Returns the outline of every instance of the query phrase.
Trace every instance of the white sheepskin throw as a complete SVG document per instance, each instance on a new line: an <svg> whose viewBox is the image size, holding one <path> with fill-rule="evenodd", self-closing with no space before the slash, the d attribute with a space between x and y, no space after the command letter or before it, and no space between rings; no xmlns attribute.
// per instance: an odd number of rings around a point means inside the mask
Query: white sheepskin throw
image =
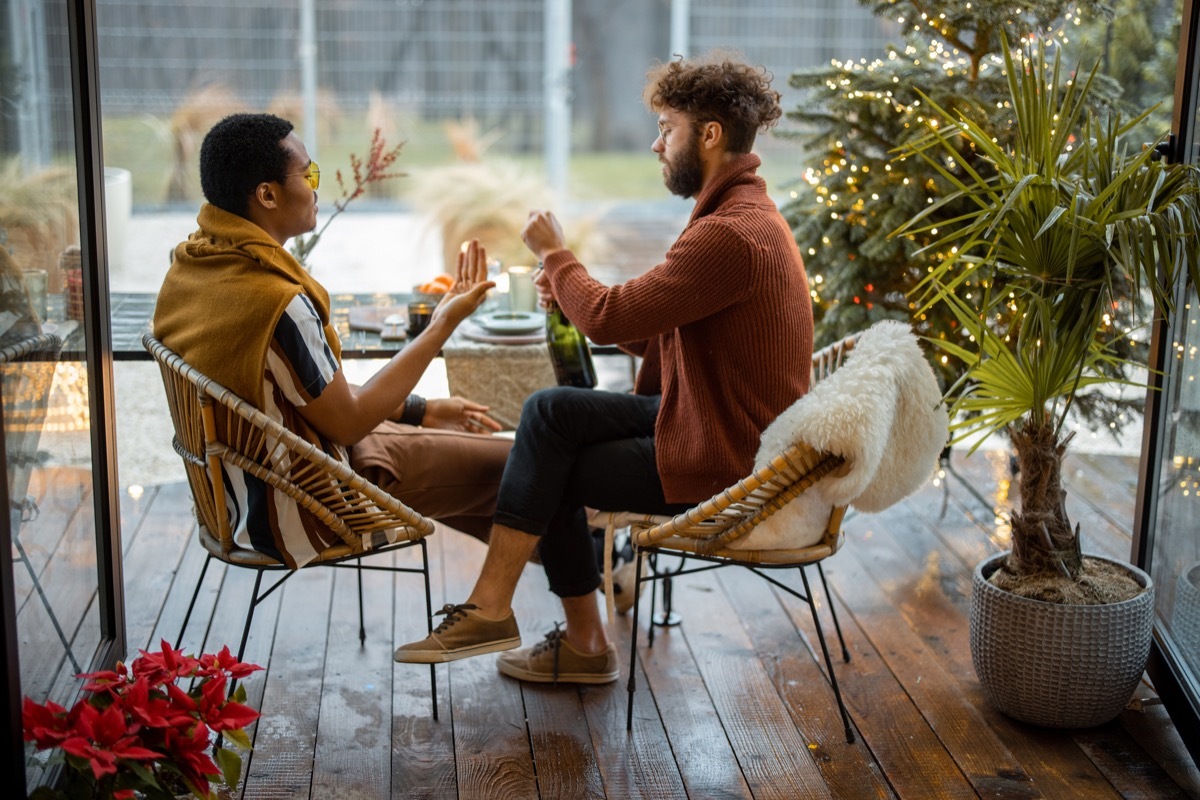
<svg viewBox="0 0 1200 800"><path fill-rule="evenodd" d="M948 439L948 417L934 373L909 326L897 321L881 321L862 334L840 368L811 388L810 392L786 410L763 432L755 466L756 470L795 442L803 442L817 449L842 455L850 466L846 475L823 479L731 546L738 549L800 548L821 540L833 506L851 505L862 512L880 512L919 489L936 469L938 457Z"/></svg>

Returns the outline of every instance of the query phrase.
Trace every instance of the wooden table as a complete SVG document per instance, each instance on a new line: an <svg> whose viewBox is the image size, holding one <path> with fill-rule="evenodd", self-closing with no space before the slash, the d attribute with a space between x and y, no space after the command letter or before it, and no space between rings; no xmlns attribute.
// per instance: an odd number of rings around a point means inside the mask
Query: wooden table
<svg viewBox="0 0 1200 800"><path fill-rule="evenodd" d="M377 332L350 328L350 309L357 306L404 307L411 298L409 293L343 293L331 295L333 323L342 343L342 358L347 359L389 359L403 348L406 340L383 340ZM110 304L114 361L149 361L150 357L141 344L141 336L150 330L156 297L155 293L113 293L110 297ZM50 319L58 325L62 325L62 295L50 297ZM593 345L591 349L594 355L618 355L622 352L613 345ZM539 345L504 345L504 347L536 347Z"/></svg>
<svg viewBox="0 0 1200 800"><path fill-rule="evenodd" d="M515 428L523 401L535 390L557 385L545 344L491 344L468 339L461 326L443 348L449 392L490 405L492 416L507 428ZM382 339L379 333L350 327L351 308L366 306L404 308L411 296L405 293L342 293L331 295L332 321L341 341L343 359L389 359L404 347L406 340ZM142 335L150 331L156 296L152 293L113 293L110 300L113 354L114 361L150 361L150 355L142 346ZM593 354L599 356L627 355L614 346L592 346ZM50 320L62 320L61 296L51 297ZM83 348L81 342L73 347L71 336L66 336L65 352ZM77 329L72 321L55 323L62 328Z"/></svg>
<svg viewBox="0 0 1200 800"><path fill-rule="evenodd" d="M406 304L410 298L407 294L374 293L370 294L339 294L331 296L333 324L342 342L342 359L387 359L395 355L405 344L404 340L383 340L377 332L350 329L349 321L350 309L355 306L389 306ZM151 358L140 342L143 334L150 331L156 298L155 293L113 293L110 297L113 357L117 361L147 361ZM55 309L51 308L51 317L54 318Z"/></svg>

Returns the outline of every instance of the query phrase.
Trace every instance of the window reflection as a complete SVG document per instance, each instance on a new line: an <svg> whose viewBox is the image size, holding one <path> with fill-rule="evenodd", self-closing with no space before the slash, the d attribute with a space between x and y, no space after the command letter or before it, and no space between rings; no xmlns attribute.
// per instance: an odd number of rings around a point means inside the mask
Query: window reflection
<svg viewBox="0 0 1200 800"><path fill-rule="evenodd" d="M84 267L77 256L80 235L74 128L71 114L69 45L66 27L57 16L64 4L11 0L0 14L0 233L0 395L4 440L2 462L11 506L0 532L11 551L21 694L33 699L69 705L80 684L74 675L92 665L102 635L97 608L97 540L93 504L93 458L81 303L69 319L67 297L78 292ZM39 784L41 763L31 755L26 776L28 787Z"/></svg>
<svg viewBox="0 0 1200 800"><path fill-rule="evenodd" d="M1180 310L1169 387L1168 410L1169 416L1159 501L1159 517L1154 540L1153 566L1156 577L1158 613L1188 664L1193 676L1200 676L1200 539L1196 521L1200 516L1200 320L1196 289L1192 288L1188 303Z"/></svg>

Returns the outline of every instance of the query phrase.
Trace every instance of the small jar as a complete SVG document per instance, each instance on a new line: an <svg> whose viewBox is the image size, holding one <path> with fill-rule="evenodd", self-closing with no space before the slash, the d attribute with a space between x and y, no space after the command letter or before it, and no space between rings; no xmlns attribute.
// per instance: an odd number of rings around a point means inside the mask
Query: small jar
<svg viewBox="0 0 1200 800"><path fill-rule="evenodd" d="M407 333L410 338L414 338L426 329L430 323L435 305L427 302L413 301L408 304L408 326Z"/></svg>

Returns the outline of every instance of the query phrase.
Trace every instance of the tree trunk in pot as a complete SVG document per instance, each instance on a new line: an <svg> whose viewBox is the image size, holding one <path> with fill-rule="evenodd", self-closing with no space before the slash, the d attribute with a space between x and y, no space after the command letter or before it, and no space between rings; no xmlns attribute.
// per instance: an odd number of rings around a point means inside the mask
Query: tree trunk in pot
<svg viewBox="0 0 1200 800"><path fill-rule="evenodd" d="M1030 575L1042 572L1062 573L1074 578L1079 573L1082 562L1077 528L1073 530L1065 508L1065 492L1061 485L1062 465L1067 443L1060 442L1052 426L1027 424L1011 431L1011 437L1017 456L1019 467L1020 510L1012 514L1012 553L1004 569L1019 575Z"/></svg>

